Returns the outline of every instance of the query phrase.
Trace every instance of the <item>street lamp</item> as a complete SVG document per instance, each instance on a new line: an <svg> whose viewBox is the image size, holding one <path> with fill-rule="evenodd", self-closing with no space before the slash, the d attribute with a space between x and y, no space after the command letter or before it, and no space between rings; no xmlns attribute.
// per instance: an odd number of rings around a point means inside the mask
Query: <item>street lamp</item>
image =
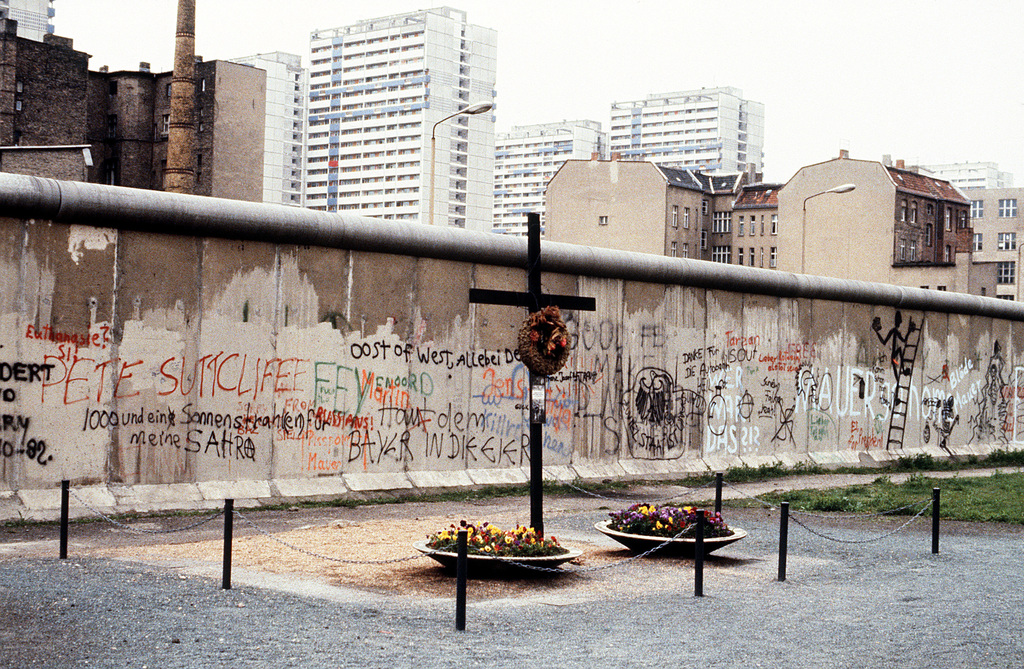
<svg viewBox="0 0 1024 669"><path fill-rule="evenodd" d="M478 102L462 109L452 114L441 119L433 124L431 136L430 188L429 191L429 223L434 226L435 176L436 154L436 128L442 123L450 119L460 115L477 115L490 111L493 107L493 103L489 102Z"/></svg>
<svg viewBox="0 0 1024 669"><path fill-rule="evenodd" d="M801 253L801 273L806 273L805 262L807 242L806 235L806 210L808 200L818 196L831 193L840 194L849 192L855 190L856 185L852 183L846 183L811 195L803 199L802 224Z"/></svg>

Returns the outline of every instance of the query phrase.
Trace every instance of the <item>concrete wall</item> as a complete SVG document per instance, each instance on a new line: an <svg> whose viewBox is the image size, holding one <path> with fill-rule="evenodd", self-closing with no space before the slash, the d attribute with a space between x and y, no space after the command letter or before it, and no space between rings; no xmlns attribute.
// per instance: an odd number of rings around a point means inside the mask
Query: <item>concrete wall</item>
<svg viewBox="0 0 1024 669"><path fill-rule="evenodd" d="M51 517L58 507L59 481L69 479L98 507L118 510L217 506L220 499L273 500L525 481L528 462L523 394L528 377L513 347L524 312L511 307L469 305L469 287L525 289L525 240L430 226L396 224L276 206L0 174L0 514ZM873 462L909 453L981 452L1018 446L1024 435L1024 306L1006 301L544 242L544 290L596 297L597 312L572 314L573 353L569 366L549 382L543 457L554 479L666 476L745 462Z"/></svg>

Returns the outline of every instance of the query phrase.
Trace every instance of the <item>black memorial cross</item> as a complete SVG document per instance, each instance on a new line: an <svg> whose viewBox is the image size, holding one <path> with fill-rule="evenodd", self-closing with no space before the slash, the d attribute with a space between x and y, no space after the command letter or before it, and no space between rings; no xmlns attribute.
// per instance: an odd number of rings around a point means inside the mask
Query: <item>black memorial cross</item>
<svg viewBox="0 0 1024 669"><path fill-rule="evenodd" d="M479 289L470 289L469 302L474 303L525 307L533 312L555 304L562 310L593 311L597 308L595 298L546 294L542 292L540 258L541 251L540 236L540 215L530 212L527 216L528 228L528 250L527 254L528 288L527 292ZM530 447L529 451L530 465L531 526L543 536L543 436L546 378L530 371Z"/></svg>

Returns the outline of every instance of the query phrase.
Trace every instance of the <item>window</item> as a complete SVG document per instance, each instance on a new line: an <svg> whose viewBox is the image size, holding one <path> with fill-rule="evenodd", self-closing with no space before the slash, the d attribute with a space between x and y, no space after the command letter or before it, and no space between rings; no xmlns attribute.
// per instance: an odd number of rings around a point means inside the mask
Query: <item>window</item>
<svg viewBox="0 0 1024 669"><path fill-rule="evenodd" d="M608 216L606 215L600 215L602 216L598 216L598 225L603 226L607 226L608 224Z"/></svg>
<svg viewBox="0 0 1024 669"><path fill-rule="evenodd" d="M709 203L707 199L703 199L705 200L702 200L702 215L706 216L707 214L708 216L709 207Z"/></svg>
<svg viewBox="0 0 1024 669"><path fill-rule="evenodd" d="M743 247L738 247L737 252L737 265L744 265L744 251Z"/></svg>
<svg viewBox="0 0 1024 669"><path fill-rule="evenodd" d="M981 200L975 200L971 202L970 211L970 215L972 219L977 218L982 218L984 209L984 202Z"/></svg>
<svg viewBox="0 0 1024 669"><path fill-rule="evenodd" d="M916 201L912 201L910 204L910 218L909 222L912 224L916 224L917 220L917 206L918 206Z"/></svg>
<svg viewBox="0 0 1024 669"><path fill-rule="evenodd" d="M771 235L778 235L778 214L771 214Z"/></svg>
<svg viewBox="0 0 1024 669"><path fill-rule="evenodd" d="M712 249L711 260L714 262L731 263L731 246L727 245L720 246L714 246Z"/></svg>
<svg viewBox="0 0 1024 669"><path fill-rule="evenodd" d="M899 221L904 223L907 219L907 200L901 200L900 206Z"/></svg>
<svg viewBox="0 0 1024 669"><path fill-rule="evenodd" d="M1011 261L1007 262L997 262L997 284L1011 284L1015 283L1015 261Z"/></svg>
<svg viewBox="0 0 1024 669"><path fill-rule="evenodd" d="M166 95L168 98L171 97L172 93L172 89L171 84L167 84L166 91Z"/></svg>
<svg viewBox="0 0 1024 669"><path fill-rule="evenodd" d="M753 267L755 264L755 249L754 247L750 247L749 252L749 265Z"/></svg>
<svg viewBox="0 0 1024 669"><path fill-rule="evenodd" d="M1017 214L1017 199L999 199L999 217L1015 217Z"/></svg>
<svg viewBox="0 0 1024 669"><path fill-rule="evenodd" d="M117 115L115 114L108 115L107 136L109 138L115 138L117 135Z"/></svg>
<svg viewBox="0 0 1024 669"><path fill-rule="evenodd" d="M975 233L973 236L973 251L980 252L983 250L983 233Z"/></svg>
<svg viewBox="0 0 1024 669"><path fill-rule="evenodd" d="M765 248L761 247L760 252L760 264L759 266L763 268L764 266L764 249Z"/></svg>
<svg viewBox="0 0 1024 669"><path fill-rule="evenodd" d="M912 238L909 242L909 260L913 262L917 260L917 240Z"/></svg>
<svg viewBox="0 0 1024 669"><path fill-rule="evenodd" d="M682 257L684 258L688 258L690 257L689 252L689 245L686 241L682 245Z"/></svg>
<svg viewBox="0 0 1024 669"><path fill-rule="evenodd" d="M958 213L958 229L964 229L967 227L966 214L963 210Z"/></svg>
<svg viewBox="0 0 1024 669"><path fill-rule="evenodd" d="M943 285L938 285L936 288L936 290L941 291L945 291L947 290L947 286Z"/></svg>
<svg viewBox="0 0 1024 669"><path fill-rule="evenodd" d="M906 261L906 240L900 237L898 244L898 261L902 262Z"/></svg>
<svg viewBox="0 0 1024 669"><path fill-rule="evenodd" d="M999 232L997 239L997 249L1002 251L1007 250L1016 250L1016 236L1015 232Z"/></svg>
<svg viewBox="0 0 1024 669"><path fill-rule="evenodd" d="M671 216L671 224L673 228L678 228L679 224L679 207L676 205L672 205Z"/></svg>
<svg viewBox="0 0 1024 669"><path fill-rule="evenodd" d="M933 226L930 222L925 225L925 246L931 247L933 243Z"/></svg>
<svg viewBox="0 0 1024 669"><path fill-rule="evenodd" d="M770 247L770 254L769 267L774 268L777 266L777 247Z"/></svg>
<svg viewBox="0 0 1024 669"><path fill-rule="evenodd" d="M945 229L948 231L952 231L951 209L947 207L944 211L945 217Z"/></svg>
<svg viewBox="0 0 1024 669"><path fill-rule="evenodd" d="M669 252L670 257L677 257L677 243L676 241L672 241L670 247L670 254Z"/></svg>
<svg viewBox="0 0 1024 669"><path fill-rule="evenodd" d="M953 262L953 258L952 247L946 244L944 252L944 262Z"/></svg>
<svg viewBox="0 0 1024 669"><path fill-rule="evenodd" d="M685 206L683 213L683 229L689 229L690 225L690 208Z"/></svg>
<svg viewBox="0 0 1024 669"><path fill-rule="evenodd" d="M702 251L707 250L708 246L708 234L707 230L701 230L701 236L700 247Z"/></svg>
<svg viewBox="0 0 1024 669"><path fill-rule="evenodd" d="M722 212L715 212L713 216L713 222L712 233L727 233L731 232L731 212L727 211Z"/></svg>
<svg viewBox="0 0 1024 669"><path fill-rule="evenodd" d="M167 114L162 115L161 137L167 137L169 133L170 116L171 115Z"/></svg>
<svg viewBox="0 0 1024 669"><path fill-rule="evenodd" d="M995 297L998 299L1013 301L1014 299L1013 295L996 295Z"/></svg>
<svg viewBox="0 0 1024 669"><path fill-rule="evenodd" d="M113 96L117 94L118 90L118 83L115 79L108 82L108 89L109 95Z"/></svg>
<svg viewBox="0 0 1024 669"><path fill-rule="evenodd" d="M738 236L744 236L744 230L745 226L744 221L744 217L740 215L738 222Z"/></svg>

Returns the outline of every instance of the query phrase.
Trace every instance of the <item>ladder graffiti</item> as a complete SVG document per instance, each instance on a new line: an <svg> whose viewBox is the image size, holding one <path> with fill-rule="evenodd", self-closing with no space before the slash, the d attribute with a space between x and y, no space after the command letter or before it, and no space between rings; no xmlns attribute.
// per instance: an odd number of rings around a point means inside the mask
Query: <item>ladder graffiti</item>
<svg viewBox="0 0 1024 669"><path fill-rule="evenodd" d="M876 316L871 326L881 344L890 346L890 359L896 383L891 404L890 424L885 449L902 449L909 406L911 380L921 335L921 328L914 322L913 318L909 318L906 333L901 332L902 318L901 311L896 311L893 325L883 338L881 319Z"/></svg>

